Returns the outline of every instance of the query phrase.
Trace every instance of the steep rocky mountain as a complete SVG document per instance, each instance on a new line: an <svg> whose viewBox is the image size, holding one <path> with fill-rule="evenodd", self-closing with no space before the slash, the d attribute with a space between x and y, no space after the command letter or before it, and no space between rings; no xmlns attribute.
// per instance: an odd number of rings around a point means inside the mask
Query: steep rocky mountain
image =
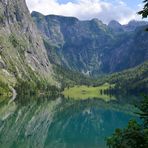
<svg viewBox="0 0 148 148"><path fill-rule="evenodd" d="M140 27L139 27L132 32L124 32L120 34L116 35L116 40L114 46L112 46L111 50L107 52L109 53L104 57L105 60L104 65L106 66L104 70L108 70L105 72L116 72L124 70L130 68L132 68L148 60L148 50L147 46L148 42L148 34L145 30L145 26L143 27L144 26ZM108 60L109 58L109 62Z"/></svg>
<svg viewBox="0 0 148 148"><path fill-rule="evenodd" d="M43 16L43 15L39 13L33 12L32 15L33 18L36 23L38 28L41 32L44 38L45 45L49 54L49 56L50 56L54 57L52 62L54 62L61 65L65 67L65 66L73 70L88 74L91 73L100 73L102 72L101 68L102 62L103 51L109 48L109 45L113 43L114 38L109 28L100 21L99 22L96 18L90 21L79 21L78 19L71 17L65 17L52 15L50 16ZM106 45L104 48L104 43L106 43ZM52 51L47 48L51 49L52 46Z"/></svg>
<svg viewBox="0 0 148 148"><path fill-rule="evenodd" d="M110 28L115 32L119 33L124 32L124 28L123 27L120 23L114 20L112 20L108 25L109 29Z"/></svg>
<svg viewBox="0 0 148 148"><path fill-rule="evenodd" d="M121 25L120 23L115 20L112 20L108 25L108 27L112 29L114 32L119 32L117 33L121 32L119 33L124 32L128 32L135 31L135 29L139 27L148 25L148 22L146 21L139 21L133 20L129 22L129 23L125 25Z"/></svg>
<svg viewBox="0 0 148 148"><path fill-rule="evenodd" d="M25 0L1 0L0 3L0 82L12 84L13 85L16 81L16 79L26 79L31 80L35 76L39 79L45 79L51 82L52 83L53 82L52 77L52 67L48 59L47 53L41 37L39 34L37 29L33 22L25 2Z"/></svg>
<svg viewBox="0 0 148 148"><path fill-rule="evenodd" d="M127 25L123 25L124 31L134 31L137 27L144 26L148 25L148 22L146 21L139 21L134 20L130 21Z"/></svg>
<svg viewBox="0 0 148 148"><path fill-rule="evenodd" d="M72 17L67 17L51 15L45 16L37 12L33 12L32 15L33 19L41 33L44 39L44 42L47 49L48 54L52 62L56 64L61 65L70 69L78 71L85 74L96 75L104 73L111 73L116 72L139 65L148 59L148 50L147 46L148 42L148 33L145 31L143 26L147 25L147 22L142 22L132 21L126 25L122 25L115 21L113 21L107 25L103 24L100 20L95 19L88 21L81 21L76 18Z"/></svg>

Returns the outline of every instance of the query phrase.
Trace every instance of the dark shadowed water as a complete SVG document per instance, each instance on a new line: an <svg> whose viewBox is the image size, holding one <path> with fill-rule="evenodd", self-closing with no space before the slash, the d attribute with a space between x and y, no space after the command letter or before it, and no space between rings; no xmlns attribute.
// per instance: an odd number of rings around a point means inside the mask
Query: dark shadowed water
<svg viewBox="0 0 148 148"><path fill-rule="evenodd" d="M128 121L132 118L137 118L132 113L133 107L125 103L120 103L115 101L107 103L101 100L97 99L92 99L80 101L76 101L64 98L51 99L51 98L41 98L25 98L17 99L15 102L1 101L0 106L0 148L105 148L105 138L111 135L116 128L122 128L126 126Z"/></svg>

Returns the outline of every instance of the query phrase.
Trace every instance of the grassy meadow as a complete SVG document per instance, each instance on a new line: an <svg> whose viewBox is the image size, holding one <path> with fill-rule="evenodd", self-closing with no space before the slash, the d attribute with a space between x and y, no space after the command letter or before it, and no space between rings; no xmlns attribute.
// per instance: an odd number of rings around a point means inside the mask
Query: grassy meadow
<svg viewBox="0 0 148 148"><path fill-rule="evenodd" d="M78 100L79 99L83 100L84 99L94 98L103 99L105 101L115 100L115 97L113 96L108 95L100 92L104 92L102 91L109 89L110 87L114 87L114 85L111 85L107 83L106 83L102 85L97 87L89 86L83 86L85 85L80 86L76 86L69 88L64 88L66 89L62 92L65 97L74 99Z"/></svg>

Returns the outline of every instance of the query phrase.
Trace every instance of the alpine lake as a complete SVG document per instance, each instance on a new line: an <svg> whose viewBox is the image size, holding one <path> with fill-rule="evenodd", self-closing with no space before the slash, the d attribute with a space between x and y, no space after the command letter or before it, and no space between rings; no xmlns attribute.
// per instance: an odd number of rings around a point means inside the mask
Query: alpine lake
<svg viewBox="0 0 148 148"><path fill-rule="evenodd" d="M84 86L80 87L68 88L63 92L63 95L56 98L52 97L39 96L37 97L33 96L29 97L24 96L17 98L13 101L8 98L0 98L0 148L107 148L105 139L111 135L116 128L124 128L127 124L130 119L138 119L137 115L133 113L137 111L133 104L138 99L134 96L120 96L117 98L111 95L105 95L99 92L99 88L87 88Z"/></svg>

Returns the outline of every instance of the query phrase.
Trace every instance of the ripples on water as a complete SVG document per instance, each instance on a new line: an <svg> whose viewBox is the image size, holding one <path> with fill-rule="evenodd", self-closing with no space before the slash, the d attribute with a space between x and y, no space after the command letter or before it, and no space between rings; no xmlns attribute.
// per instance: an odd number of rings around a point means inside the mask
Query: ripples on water
<svg viewBox="0 0 148 148"><path fill-rule="evenodd" d="M0 148L106 148L104 139L112 134L115 128L121 128L127 125L127 122L132 118L137 118L132 114L132 110L131 106L124 103L120 104L115 101L111 102L105 102L101 100L96 99L82 100L72 100L64 98L59 98L55 99L51 98L23 98L18 99L14 102L9 103L8 104L9 100L1 101L0 106Z"/></svg>

